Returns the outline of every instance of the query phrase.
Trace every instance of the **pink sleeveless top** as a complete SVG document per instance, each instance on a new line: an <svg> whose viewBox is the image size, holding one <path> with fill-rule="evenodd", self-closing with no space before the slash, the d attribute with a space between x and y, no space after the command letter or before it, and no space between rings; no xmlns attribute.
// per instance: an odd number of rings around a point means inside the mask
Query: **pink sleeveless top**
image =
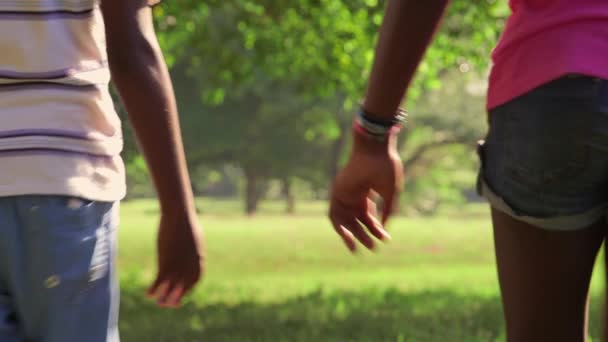
<svg viewBox="0 0 608 342"><path fill-rule="evenodd" d="M581 74L608 79L608 0L510 0L511 13L502 36L492 55L493 66L490 74L487 107L491 109L507 102L547 82L568 74Z"/></svg>

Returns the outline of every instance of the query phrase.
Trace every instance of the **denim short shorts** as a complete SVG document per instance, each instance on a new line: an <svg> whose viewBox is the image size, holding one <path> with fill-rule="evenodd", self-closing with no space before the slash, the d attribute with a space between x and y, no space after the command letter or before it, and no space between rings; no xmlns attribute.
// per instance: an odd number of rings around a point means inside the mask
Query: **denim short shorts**
<svg viewBox="0 0 608 342"><path fill-rule="evenodd" d="M119 342L117 319L119 290L115 270L115 261L118 203L94 202L62 196L17 196L13 197L0 197L0 342Z"/></svg>
<svg viewBox="0 0 608 342"><path fill-rule="evenodd" d="M573 75L552 81L492 110L489 114L489 131L485 141L479 144L481 167L478 184L478 190L494 208L535 226L551 230L574 230L584 228L606 217L608 206L608 81L590 77Z"/></svg>

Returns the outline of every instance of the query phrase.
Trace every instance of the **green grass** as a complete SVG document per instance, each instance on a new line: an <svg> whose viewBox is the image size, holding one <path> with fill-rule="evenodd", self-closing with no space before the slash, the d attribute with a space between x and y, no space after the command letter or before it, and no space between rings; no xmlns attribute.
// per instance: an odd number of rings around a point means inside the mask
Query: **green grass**
<svg viewBox="0 0 608 342"><path fill-rule="evenodd" d="M355 256L348 254L324 217L325 205L321 203L303 203L295 216L282 216L280 203L267 203L255 218L242 217L238 202L204 200L199 205L203 212L201 219L207 236L209 269L205 281L179 310L159 310L142 296L155 271L154 241L158 210L153 200L123 203L119 262L122 286L121 332L124 341L439 341L500 341L505 339L487 209L483 206L445 209L435 218L398 218L391 223L392 242L381 247L377 253L363 252ZM591 335L598 336L598 300L593 300ZM594 298L600 296L602 284L595 278L593 286Z"/></svg>

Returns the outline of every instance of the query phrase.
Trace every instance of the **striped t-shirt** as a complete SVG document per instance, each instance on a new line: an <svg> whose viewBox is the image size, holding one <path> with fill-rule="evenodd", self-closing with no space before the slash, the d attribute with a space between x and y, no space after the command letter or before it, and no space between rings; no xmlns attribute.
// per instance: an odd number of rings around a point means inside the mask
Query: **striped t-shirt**
<svg viewBox="0 0 608 342"><path fill-rule="evenodd" d="M107 61L104 26L98 0L0 0L0 196L31 194L46 194L76 196L98 201L113 201L121 199L125 193L125 171L120 155L122 148L121 124L113 105L109 90L110 74Z"/></svg>

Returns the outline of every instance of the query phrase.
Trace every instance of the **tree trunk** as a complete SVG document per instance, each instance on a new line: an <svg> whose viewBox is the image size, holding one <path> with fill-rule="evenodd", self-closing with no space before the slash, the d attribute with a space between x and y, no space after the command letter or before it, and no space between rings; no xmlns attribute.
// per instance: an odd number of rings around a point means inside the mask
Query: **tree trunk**
<svg viewBox="0 0 608 342"><path fill-rule="evenodd" d="M284 197L286 201L286 213L291 215L295 214L295 197L293 193L291 180L288 178L284 178L282 181L282 192Z"/></svg>
<svg viewBox="0 0 608 342"><path fill-rule="evenodd" d="M257 212L259 200L260 199L258 185L259 181L259 177L255 171L249 168L245 168L246 185L245 204L245 211L247 215L252 216Z"/></svg>

